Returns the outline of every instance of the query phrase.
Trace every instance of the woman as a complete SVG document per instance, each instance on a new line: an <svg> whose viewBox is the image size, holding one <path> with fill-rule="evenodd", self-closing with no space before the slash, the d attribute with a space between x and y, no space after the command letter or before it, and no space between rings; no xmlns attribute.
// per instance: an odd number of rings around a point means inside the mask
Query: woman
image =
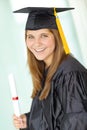
<svg viewBox="0 0 87 130"><path fill-rule="evenodd" d="M18 118L15 114L13 117L13 121L16 128L28 130L87 130L87 76L87 71L74 57L69 54L66 54L63 45L59 31L56 22L55 18L52 14L53 10L51 8L51 11L47 9L40 8L40 11L36 11L36 8L32 9L29 8L21 10L21 12L27 12L27 9L30 13L26 26L25 38L27 49L27 53L28 63L32 78L33 84L33 88L32 97L33 99L31 109L29 113L24 114L19 117ZM49 22L51 19L51 25ZM64 8L61 10L64 11Z"/></svg>

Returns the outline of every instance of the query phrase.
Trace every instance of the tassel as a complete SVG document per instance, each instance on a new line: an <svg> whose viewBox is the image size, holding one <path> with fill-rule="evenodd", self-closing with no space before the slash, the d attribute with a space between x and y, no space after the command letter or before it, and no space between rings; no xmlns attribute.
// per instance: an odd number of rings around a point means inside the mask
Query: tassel
<svg viewBox="0 0 87 130"><path fill-rule="evenodd" d="M63 44L64 49L66 54L69 54L70 52L68 45L63 32L61 24L59 18L57 18L57 15L55 7L54 10L54 15L56 18L56 23L61 37Z"/></svg>

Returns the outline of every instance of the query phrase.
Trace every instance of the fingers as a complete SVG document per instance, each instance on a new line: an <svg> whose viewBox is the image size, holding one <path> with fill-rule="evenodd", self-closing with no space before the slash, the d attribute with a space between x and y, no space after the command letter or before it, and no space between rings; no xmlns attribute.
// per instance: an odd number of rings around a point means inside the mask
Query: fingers
<svg viewBox="0 0 87 130"><path fill-rule="evenodd" d="M18 117L15 115L13 115L13 122L14 126L18 129L22 128L26 128L27 124L26 126L26 117L27 116L23 115L19 117Z"/></svg>
<svg viewBox="0 0 87 130"><path fill-rule="evenodd" d="M21 128L21 118L16 116L17 115L13 115L13 123L16 128Z"/></svg>

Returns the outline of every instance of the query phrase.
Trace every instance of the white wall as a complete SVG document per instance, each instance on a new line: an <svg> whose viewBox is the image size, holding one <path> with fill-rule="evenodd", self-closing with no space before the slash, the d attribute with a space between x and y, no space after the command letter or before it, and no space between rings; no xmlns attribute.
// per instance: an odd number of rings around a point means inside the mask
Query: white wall
<svg viewBox="0 0 87 130"><path fill-rule="evenodd" d="M30 99L32 84L30 74L28 73L28 69L26 63L25 42L24 44L24 29L23 24L20 26L17 24L13 16L11 6L9 1L7 0L0 0L0 102L1 100L0 107L0 130L15 130L12 120L12 116L14 112L13 109L13 105L12 103L10 89L8 81L8 76L11 72L14 74L16 82L16 86L18 91L19 98L21 110L21 113L27 112L30 108L31 99Z"/></svg>
<svg viewBox="0 0 87 130"><path fill-rule="evenodd" d="M75 1L77 0L67 0L68 5L72 7L75 7L75 10L72 15L73 20L76 34L78 39L78 41L77 46L78 44L77 48L78 50L78 46L79 47L81 54L82 58L79 60L83 62L81 63L84 64L87 69L87 48L86 50L87 46L87 0L81 0L83 1L79 0Z"/></svg>

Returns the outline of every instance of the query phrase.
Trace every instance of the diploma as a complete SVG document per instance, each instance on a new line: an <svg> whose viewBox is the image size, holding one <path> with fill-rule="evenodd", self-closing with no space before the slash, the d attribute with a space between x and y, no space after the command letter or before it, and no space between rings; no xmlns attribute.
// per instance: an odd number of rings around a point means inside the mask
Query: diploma
<svg viewBox="0 0 87 130"><path fill-rule="evenodd" d="M13 74L12 73L8 75L8 78L11 92L12 99L14 111L14 113L16 116L20 116L19 103L19 101L16 88L15 81Z"/></svg>

